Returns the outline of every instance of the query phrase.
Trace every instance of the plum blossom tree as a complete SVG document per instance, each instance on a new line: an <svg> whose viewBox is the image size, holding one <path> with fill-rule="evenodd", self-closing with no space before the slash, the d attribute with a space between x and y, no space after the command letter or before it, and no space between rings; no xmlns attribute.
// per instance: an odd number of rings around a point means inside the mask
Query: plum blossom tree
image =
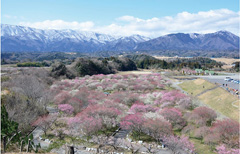
<svg viewBox="0 0 240 154"><path fill-rule="evenodd" d="M70 98L71 100L71 96L68 91L61 91L59 94L54 97L54 102L57 104L66 104L67 103Z"/></svg>
<svg viewBox="0 0 240 154"><path fill-rule="evenodd" d="M129 114L123 118L122 119L120 123L120 126L125 129L130 129L134 131L135 133L134 135L138 137L139 138L142 131L143 131L143 127L142 127L145 121L145 119L142 114L138 113L134 113L136 114Z"/></svg>
<svg viewBox="0 0 240 154"><path fill-rule="evenodd" d="M96 105L90 105L83 111L76 115L78 117L86 116L89 117L98 117L98 119L101 119L102 124L104 128L108 128L115 127L119 121L118 116L122 114L121 113L118 109L114 108L107 107L103 105L98 105L98 104Z"/></svg>
<svg viewBox="0 0 240 154"><path fill-rule="evenodd" d="M74 109L71 105L67 104L59 104L58 107L58 109L64 112L64 113L71 114L73 113Z"/></svg>
<svg viewBox="0 0 240 154"><path fill-rule="evenodd" d="M156 112L158 109L159 108L153 107L150 105L144 105L143 103L139 103L137 104L133 104L130 109L129 111L133 113L144 112Z"/></svg>
<svg viewBox="0 0 240 154"><path fill-rule="evenodd" d="M166 81L158 74L144 75L113 75L99 75L87 76L70 80L63 80L55 84L52 90L56 90L58 94L55 97L54 102L58 105L59 109L68 114L62 114L68 123L68 130L60 130L60 134L64 134L76 136L91 136L93 141L102 146L114 144L115 148L116 146L115 140L110 138L109 134L113 134L109 130L113 130L120 123L121 128L132 130L133 136L139 138L143 133L153 137L154 138L159 141L164 137L167 138L173 135L173 129L181 129L186 125L180 110L192 110L192 103L190 99L180 92L175 90L171 91L160 91L160 89L166 85ZM134 144L130 143L124 146L132 150L132 152L138 152L138 146ZM151 150L148 151L153 151L153 147L147 147ZM178 138L178 140L182 140L186 142L183 138ZM163 109L159 112L159 106ZM108 91L108 95L103 93ZM176 144L179 146L182 144L178 143ZM185 149L180 148L183 152ZM170 108L164 108L164 106L168 107ZM72 112L74 116L72 118ZM174 108L176 106L179 108Z"/></svg>
<svg viewBox="0 0 240 154"><path fill-rule="evenodd" d="M181 132L183 134L189 135L193 133L194 133L194 131L196 128L196 126L190 123L188 123L188 125L183 128Z"/></svg>
<svg viewBox="0 0 240 154"><path fill-rule="evenodd" d="M186 95L183 95L185 94L179 92L179 91L174 90L172 91L164 91L162 92L163 94L161 101L162 102L172 102L180 99L186 97Z"/></svg>
<svg viewBox="0 0 240 154"><path fill-rule="evenodd" d="M193 122L198 125L201 126L211 126L213 121L217 118L217 115L214 110L211 109L207 107L198 107L194 109L188 118L187 118L189 122Z"/></svg>
<svg viewBox="0 0 240 154"><path fill-rule="evenodd" d="M211 128L211 133L208 135L204 137L205 142L214 143L222 143L226 145L231 148L239 148L239 123L233 120L229 119L224 119L226 120L219 120L215 122Z"/></svg>
<svg viewBox="0 0 240 154"><path fill-rule="evenodd" d="M164 136L168 136L173 134L171 133L173 133L171 124L163 118L157 118L153 119L146 119L143 125L143 129L145 133L151 136L158 141Z"/></svg>
<svg viewBox="0 0 240 154"><path fill-rule="evenodd" d="M240 149L235 149L227 148L227 146L223 144L216 147L216 149L217 153L220 154L239 154L240 153Z"/></svg>
<svg viewBox="0 0 240 154"><path fill-rule="evenodd" d="M194 108L194 106L190 97L185 97L183 98L176 102L176 103L179 107L181 109L186 110L190 110Z"/></svg>
<svg viewBox="0 0 240 154"><path fill-rule="evenodd" d="M40 117L35 121L32 123L32 126L35 126L39 127L43 130L45 135L46 135L48 129L50 129L52 125L56 120L57 118L57 114L50 114L52 115L48 114L50 115L44 115Z"/></svg>
<svg viewBox="0 0 240 154"><path fill-rule="evenodd" d="M160 114L161 115L167 120L171 123L174 129L182 129L186 124L186 123L182 117L182 114L180 110L176 108L165 108L159 112Z"/></svg>
<svg viewBox="0 0 240 154"><path fill-rule="evenodd" d="M194 132L194 136L197 138L202 139L207 135L211 133L211 131L209 127L205 126L197 128Z"/></svg>
<svg viewBox="0 0 240 154"><path fill-rule="evenodd" d="M73 118L68 121L69 125L73 128L75 127L76 130L74 130L78 132L77 133L76 135L79 135L79 133L84 135L88 138L93 135L96 135L97 132L103 128L103 124L101 119L92 117L90 116L80 116L82 117Z"/></svg>
<svg viewBox="0 0 240 154"><path fill-rule="evenodd" d="M195 151L194 144L189 141L188 137L182 136L181 137L175 136L168 136L163 138L163 143L174 153L172 154L176 154L182 151L189 153L194 153Z"/></svg>

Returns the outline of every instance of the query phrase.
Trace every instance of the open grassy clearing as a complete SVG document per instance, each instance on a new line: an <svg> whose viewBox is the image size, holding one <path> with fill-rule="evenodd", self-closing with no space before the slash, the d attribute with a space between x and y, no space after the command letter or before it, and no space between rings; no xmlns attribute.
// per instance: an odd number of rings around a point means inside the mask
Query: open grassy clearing
<svg viewBox="0 0 240 154"><path fill-rule="evenodd" d="M239 121L239 109L233 106L232 103L234 103L234 105L239 105L238 99L237 98L226 91L219 87L219 88L214 89L206 92L199 96L198 97L201 101L213 109L230 118L235 120ZM194 96L208 89L215 87L215 85L205 80L201 79L197 79L193 81L186 81L180 84L179 86L184 90L190 94L193 93ZM202 87L205 86L205 88Z"/></svg>
<svg viewBox="0 0 240 154"><path fill-rule="evenodd" d="M196 153L200 153L199 154L203 152L204 150L204 154L215 154L217 153L212 151L210 146L202 143L201 142L199 139L191 138L190 139L193 143L195 147L196 151Z"/></svg>
<svg viewBox="0 0 240 154"><path fill-rule="evenodd" d="M210 89L215 87L215 85L202 79L195 79L197 80L186 81L182 83L179 85L182 89L190 94L193 94L191 95L195 96L206 90Z"/></svg>
<svg viewBox="0 0 240 154"><path fill-rule="evenodd" d="M232 63L240 61L240 59L226 58L211 58L214 60L218 62L222 62L228 65L231 65Z"/></svg>
<svg viewBox="0 0 240 154"><path fill-rule="evenodd" d="M239 59L227 58L211 58L214 60L218 62L221 62L226 64L222 66L223 69L227 69L232 68L232 63L237 62L239 62L240 60Z"/></svg>
<svg viewBox="0 0 240 154"><path fill-rule="evenodd" d="M237 101L237 98L224 90L222 88L218 88L211 91L209 91L199 96L198 98L204 102L204 103L208 105L212 108L226 116L232 119L239 121L239 109L238 109L231 104L235 101Z"/></svg>
<svg viewBox="0 0 240 154"><path fill-rule="evenodd" d="M211 58L211 59L216 61L219 62L225 63L226 65L230 65L235 62L240 61L239 59L229 58ZM182 59L183 58L187 58L185 57L174 57L160 56L155 56L153 57L161 60L166 60L172 58L178 58Z"/></svg>

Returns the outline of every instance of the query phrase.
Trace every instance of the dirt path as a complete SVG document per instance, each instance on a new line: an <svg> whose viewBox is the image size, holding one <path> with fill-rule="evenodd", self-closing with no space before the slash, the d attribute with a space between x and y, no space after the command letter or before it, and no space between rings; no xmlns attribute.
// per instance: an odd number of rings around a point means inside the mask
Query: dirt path
<svg viewBox="0 0 240 154"><path fill-rule="evenodd" d="M207 92L215 89L221 86L215 86L215 87L208 89L196 95L195 97L197 97Z"/></svg>
<svg viewBox="0 0 240 154"><path fill-rule="evenodd" d="M235 108L239 108L239 106L234 104L235 102L239 102L240 100L235 100L237 101L232 102L232 106L237 107Z"/></svg>

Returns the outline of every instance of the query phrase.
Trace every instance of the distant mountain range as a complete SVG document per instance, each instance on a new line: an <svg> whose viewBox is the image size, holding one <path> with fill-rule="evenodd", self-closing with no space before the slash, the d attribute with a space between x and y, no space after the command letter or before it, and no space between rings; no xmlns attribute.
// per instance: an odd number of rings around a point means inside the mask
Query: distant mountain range
<svg viewBox="0 0 240 154"><path fill-rule="evenodd" d="M177 51L180 50L196 50L207 51L212 50L216 51L239 50L239 37L227 31L219 31L214 33L202 34L193 33L189 34L180 33L172 34L167 35L152 39L144 36L137 35L127 36L129 37L114 36L92 32L88 32L75 30L43 30L27 27L11 25L1 24L1 47L2 51L7 52L23 52L25 51L30 52L34 51L39 52L59 51L70 52L81 52L85 53L101 51L148 51L171 50Z"/></svg>

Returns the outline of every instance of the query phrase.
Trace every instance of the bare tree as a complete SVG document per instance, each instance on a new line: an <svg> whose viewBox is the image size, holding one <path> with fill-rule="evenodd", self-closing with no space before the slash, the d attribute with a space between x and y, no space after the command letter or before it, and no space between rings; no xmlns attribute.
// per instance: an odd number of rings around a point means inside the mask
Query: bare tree
<svg viewBox="0 0 240 154"><path fill-rule="evenodd" d="M52 124L56 121L57 117L57 114L48 114L50 115L45 115L38 118L33 124L33 126L37 126L41 128L44 132L45 136L47 131L47 130L51 128Z"/></svg>

